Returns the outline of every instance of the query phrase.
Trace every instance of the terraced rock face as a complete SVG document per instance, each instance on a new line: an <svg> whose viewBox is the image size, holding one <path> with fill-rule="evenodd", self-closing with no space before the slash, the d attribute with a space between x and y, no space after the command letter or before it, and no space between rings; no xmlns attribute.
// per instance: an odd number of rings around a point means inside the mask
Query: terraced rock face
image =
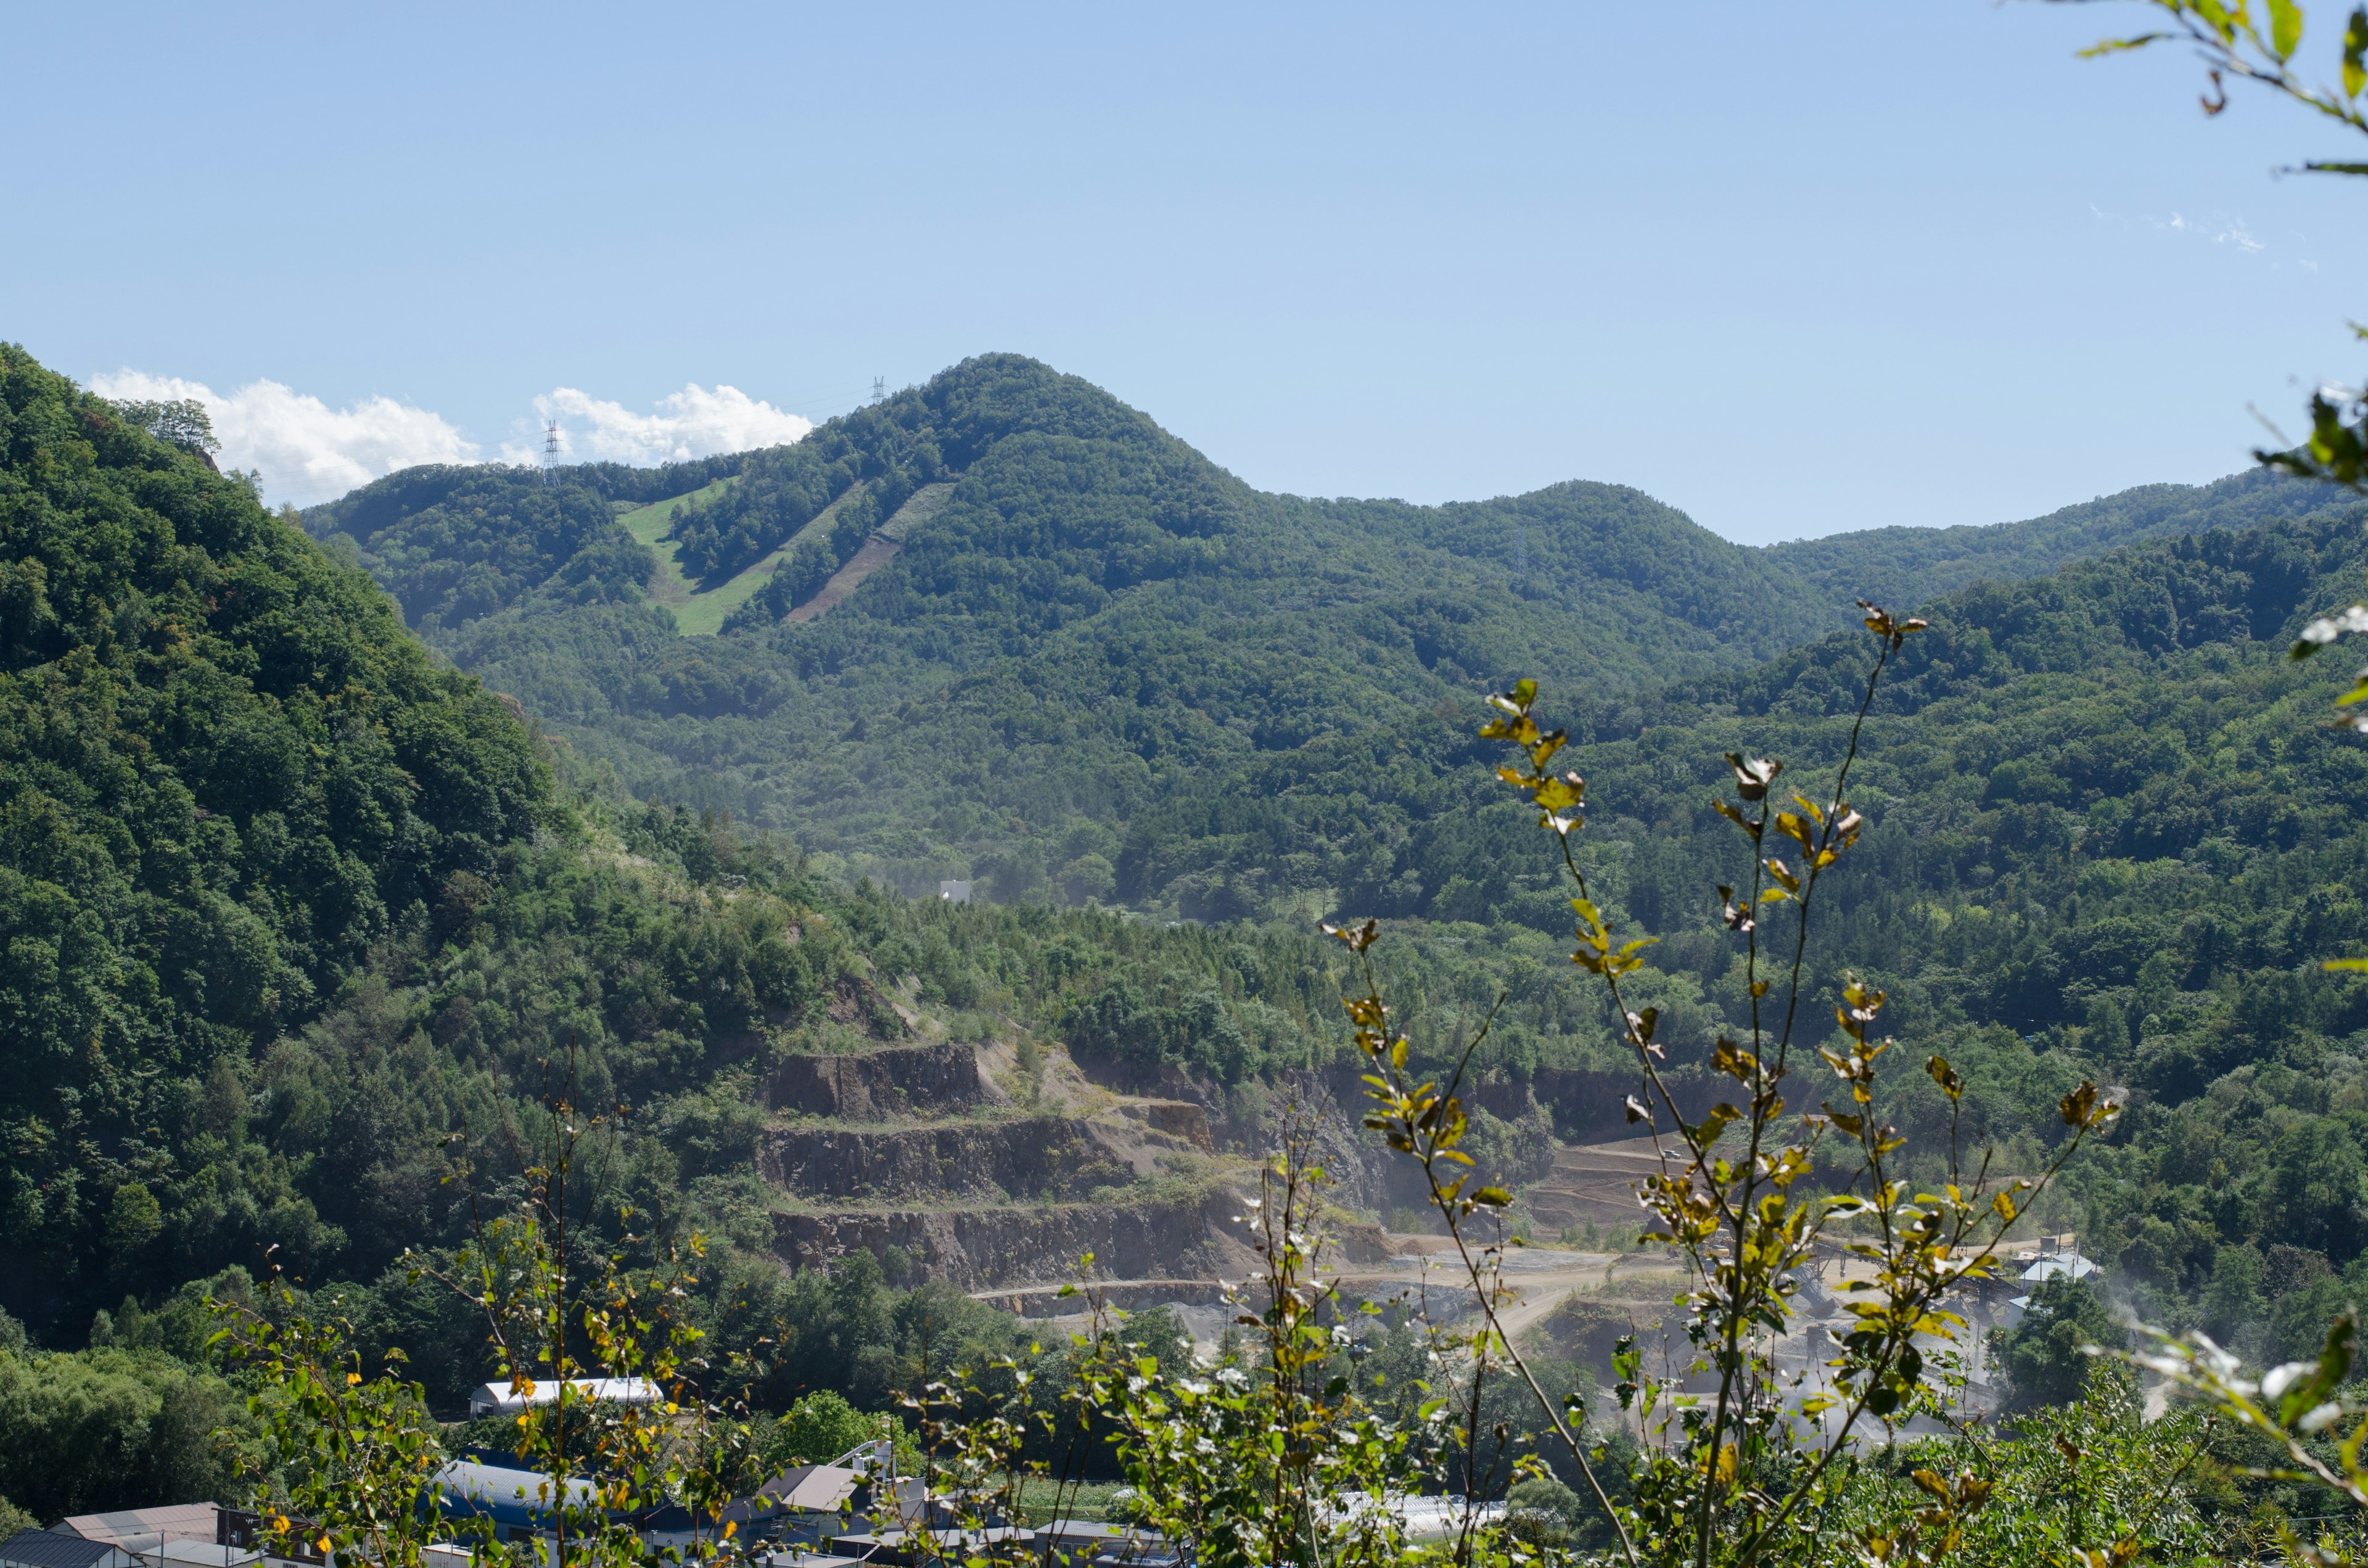
<svg viewBox="0 0 2368 1568"><path fill-rule="evenodd" d="M1228 1193L1163 1201L776 1214L776 1254L791 1267L820 1267L850 1249L897 1246L921 1262L927 1274L972 1290L1062 1281L1076 1277L1080 1256L1091 1252L1096 1274L1121 1279L1199 1280L1247 1277L1256 1262L1246 1245L1232 1239L1241 1204Z"/></svg>
<svg viewBox="0 0 2368 1568"><path fill-rule="evenodd" d="M884 1129L792 1126L773 1129L760 1141L758 1170L768 1181L811 1199L898 1202L951 1199L1000 1202L1021 1199L1084 1197L1096 1188L1131 1185L1139 1176L1134 1161L1095 1123L1071 1117L1039 1116L991 1121L953 1121Z"/></svg>
<svg viewBox="0 0 2368 1568"><path fill-rule="evenodd" d="M1645 1216L1635 1197L1636 1184L1662 1168L1649 1136L1557 1150L1548 1175L1521 1190L1521 1201L1541 1224L1552 1230L1593 1224L1603 1228L1636 1227Z"/></svg>
<svg viewBox="0 0 2368 1568"><path fill-rule="evenodd" d="M1215 1146L1203 1107L1191 1101L1119 1094L1088 1084L1062 1053L1054 1081L1016 1079L1012 1048L942 1042L891 1045L860 1053L789 1057L764 1085L772 1120L759 1140L757 1170L782 1196L775 1215L775 1253L789 1267L819 1267L852 1250L900 1247L930 1277L973 1289L1052 1285L1076 1278L1081 1255L1092 1252L1098 1278L1209 1280L1248 1273L1253 1259L1231 1233L1243 1205L1208 1175Z"/></svg>
<svg viewBox="0 0 2368 1568"><path fill-rule="evenodd" d="M947 1042L890 1048L857 1055L814 1055L788 1058L765 1086L770 1108L858 1121L882 1120L906 1116L962 1113L985 1102L988 1097L972 1047Z"/></svg>

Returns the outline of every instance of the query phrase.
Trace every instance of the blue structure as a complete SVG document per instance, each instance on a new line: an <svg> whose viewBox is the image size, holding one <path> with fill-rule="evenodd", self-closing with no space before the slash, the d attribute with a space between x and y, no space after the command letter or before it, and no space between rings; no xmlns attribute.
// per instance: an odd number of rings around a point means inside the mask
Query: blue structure
<svg viewBox="0 0 2368 1568"><path fill-rule="evenodd" d="M552 1497L551 1478L540 1472L502 1464L473 1455L450 1460L438 1471L433 1490L435 1509L446 1521L489 1519L499 1540L521 1540L556 1532L558 1509L564 1499ZM598 1510L605 1520L632 1519L631 1516L599 1507L599 1491L593 1481L573 1476L565 1482L564 1506L572 1511Z"/></svg>

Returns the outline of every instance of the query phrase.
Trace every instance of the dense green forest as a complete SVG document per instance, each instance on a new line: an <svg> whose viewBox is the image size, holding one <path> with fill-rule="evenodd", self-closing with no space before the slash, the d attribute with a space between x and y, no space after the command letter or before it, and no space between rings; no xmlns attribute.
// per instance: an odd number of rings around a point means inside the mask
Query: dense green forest
<svg viewBox="0 0 2368 1568"><path fill-rule="evenodd" d="M1801 767L1831 762L1866 652L1850 632L1817 638L1865 591L1934 618L1876 704L1862 778L1875 828L1811 955L1822 974L1851 964L1892 986L1902 1026L1946 1040L1975 1068L1981 1124L2036 1155L2054 1094L2084 1071L2128 1086L2138 1102L2113 1145L2083 1164L2076 1220L2153 1310L2292 1348L2367 1243L2368 1178L2354 1108L2368 999L2315 962L2367 935L2350 892L2363 767L2351 741L2314 724L2324 678L2279 659L2301 615L2354 596L2363 565L2359 508L2269 474L2135 491L1998 529L1898 529L1745 551L1631 491L1585 483L1469 506L1311 501L1257 494L1086 385L1010 358L973 361L832 428L808 459L763 454L775 475L700 513L692 528L746 534L718 562L752 558L866 483L888 505L920 483L954 479L952 500L847 603L811 624L770 624L796 591L757 601L723 638L677 639L624 592L598 606L518 603L435 637L628 786L785 828L825 872L860 871L908 888L971 871L1014 905L1116 903L1234 926L1340 911L1416 923L1396 958L1417 1038L1443 1051L1502 985L1511 995L1490 1066L1511 1076L1615 1068L1600 1013L1555 962L1565 913L1541 850L1490 793L1476 697L1520 673L1539 676L1576 733L1599 813L1584 853L1620 911L1662 938L1654 991L1677 1038L1698 1049L1743 1009L1703 868L1744 863L1707 803L1725 749L1771 749ZM1081 1047L1160 1057L1219 1076L1322 1049L1323 1028L1189 1004L1229 983L1181 969L1065 1005ZM1911 1085L1902 1108L1936 1112Z"/></svg>
<svg viewBox="0 0 2368 1568"><path fill-rule="evenodd" d="M675 514L673 548L686 575L712 577L777 551L780 565L715 637L678 637L665 606L647 602L648 561L599 516L620 486L610 475L478 470L463 503L430 502L438 474L393 476L305 517L306 528L374 571L424 637L526 707L628 788L790 833L828 864L912 892L974 874L1007 896L1091 899L1193 918L1308 908L1357 884L1339 855L1267 861L1212 888L1223 844L1181 845L1189 827L1168 803L1216 778L1345 745L1386 744L1524 673L1584 667L1591 686L1639 697L1759 662L1842 623L1856 593L1917 603L1984 576L2021 578L2147 535L2248 525L2317 500L2293 483L2250 475L2207 487L2153 486L2020 525L1941 531L1898 528L1755 551L1735 547L1632 489L1576 483L1519 497L1434 507L1272 495L1252 491L1098 389L1013 356L969 361L784 449L750 455L735 483ZM944 483L951 495L851 597L819 620L782 621L920 485ZM1160 814L1161 853L1128 852L1128 834ZM712 476L713 465L666 479L678 494Z"/></svg>
<svg viewBox="0 0 2368 1568"><path fill-rule="evenodd" d="M1254 1142L1259 1083L1343 1071L1342 959L1310 929L1315 913L1389 917L1381 962L1423 1061L1443 1060L1505 995L1481 1068L1506 1109L1532 1089L1573 1136L1618 1131L1611 1020L1564 957L1565 914L1536 834L1489 778L1478 694L1534 673L1591 789L1581 856L1611 917L1659 937L1637 995L1660 1006L1679 1081L1744 1001L1709 884L1748 862L1709 803L1725 750L1771 751L1812 781L1838 757L1870 653L1863 633L1836 632L1845 553L1735 551L1635 493L1586 484L1462 508L1260 497L1090 390L1019 360L977 361L849 422L823 445L655 472L411 471L289 526L238 480L9 348L0 349L0 999L8 1052L0 1304L43 1351L0 1344L0 1412L27 1429L105 1409L79 1466L0 1475L0 1492L44 1513L146 1499L188 1431L235 1408L204 1352L203 1292L238 1293L275 1262L344 1307L445 1399L487 1369L466 1314L397 1263L466 1238L470 1188L443 1181L456 1147L499 1170L501 1136L572 1041L587 1094L629 1104L606 1190L653 1219L643 1246L697 1231L718 1242L698 1309L719 1347L760 1354L762 1407L825 1387L875 1407L935 1358L1010 1343L1008 1323L888 1256L791 1277L774 1264L753 1093L771 1051L896 1037L891 990L947 1017L1060 1040L1080 1056L1191 1076ZM2076 1225L2130 1302L2263 1354L2300 1353L2338 1301L2368 1284L2368 989L2317 964L2368 945L2360 743L2320 725L2328 677L2282 655L2302 616L2353 597L2368 558L2362 511L2300 486L2251 478L2135 494L1975 539L1900 533L1866 567L1946 588L1873 707L1855 798L1873 824L1809 949L1819 983L1852 967L1893 992L1892 1028L1967 1070L1969 1126L2028 1170L2060 1134L2052 1100L2083 1074L2124 1086L2134 1108L2042 1218ZM853 493L872 509L951 476L952 498L830 617L684 639L645 595L650 554L614 521L635 505L705 492L676 522L714 572L782 543ZM892 887L935 870L982 872L994 903L906 902ZM1938 1094L1918 1074L1886 1106L1918 1141L1945 1134Z"/></svg>
<svg viewBox="0 0 2368 1568"><path fill-rule="evenodd" d="M766 1403L829 1385L879 1404L922 1355L1005 1333L998 1315L909 1277L780 1275L751 1159L768 1021L807 1041L899 1030L872 977L912 974L930 1006L1001 1008L1048 1024L1113 974L1198 976L1170 1006L1218 1039L1248 995L1265 998L1247 1024L1271 1043L1328 1006L1326 963L1309 935L1167 929L1081 912L912 904L813 870L787 842L619 794L404 633L393 604L191 450L158 439L12 347L0 350L0 555L7 571L0 598L0 1010L9 1069L0 1085L6 1169L0 1329L81 1358L14 1358L26 1342L0 1343L0 1412L17 1433L79 1420L80 1470L0 1480L0 1490L45 1514L138 1501L172 1469L181 1437L233 1409L205 1362L205 1291L242 1292L272 1266L330 1296L447 1401L488 1371L484 1345L447 1293L416 1285L397 1262L406 1246L443 1252L469 1235L473 1189L443 1180L462 1151L502 1171L504 1125L543 1092L552 1062L573 1047L581 1096L632 1107L588 1210L612 1231L620 1201L651 1218L650 1247L699 1232L718 1239L702 1305L724 1350L767 1346Z"/></svg>

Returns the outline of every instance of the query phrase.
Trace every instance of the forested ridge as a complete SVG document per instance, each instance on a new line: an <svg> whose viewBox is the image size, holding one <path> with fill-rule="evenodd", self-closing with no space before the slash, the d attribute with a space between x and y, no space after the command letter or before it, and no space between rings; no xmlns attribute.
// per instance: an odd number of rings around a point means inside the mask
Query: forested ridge
<svg viewBox="0 0 2368 1568"><path fill-rule="evenodd" d="M812 625L768 625L795 593L757 603L721 639L678 640L624 601L578 610L506 609L445 640L459 659L526 699L623 778L783 825L821 860L918 888L931 876L978 873L994 896L1023 903L1108 901L1214 922L1368 913L1459 936L1401 949L1417 1038L1443 1050L1502 982L1513 996L1492 1047L1503 1073L1608 1064L1606 1023L1554 967L1566 912L1542 858L1492 796L1475 698L1523 673L1539 676L1574 729L1600 812L1585 848L1616 906L1662 939L1653 987L1679 1039L1698 1048L1742 1006L1702 867L1738 859L1706 801L1729 748L1831 762L1863 651L1850 633L1818 638L1864 592L1933 617L1879 699L1869 730L1870 856L1812 952L1891 983L1902 1012L1975 1064L1985 1126L2044 1141L2052 1096L2082 1070L2130 1086L2139 1100L2117 1142L2085 1164L2077 1221L2173 1315L2221 1300L2219 1325L2258 1335L2281 1280L2317 1290L2361 1253L2368 1180L2341 1099L2362 1004L2316 961L2361 936L2348 892L2362 765L2351 741L2310 722L2324 680L2280 662L2300 617L2353 596L2362 568L2358 507L2263 473L2202 487L2151 486L1995 529L1894 529L1742 551L1633 492L1581 483L1503 501L1437 508L1260 495L1083 385L1012 358L973 361L847 423L798 472L837 471L781 503L743 487L710 521L777 512L737 552L772 545L871 473L897 489L952 478L953 500L848 602ZM1223 1075L1260 1058L1176 1022L1193 984L1133 981L1071 1014L1093 1049L1161 1054Z"/></svg>
<svg viewBox="0 0 2368 1568"><path fill-rule="evenodd" d="M1422 1062L1440 1062L1506 997L1479 1067L1501 1108L1534 1090L1575 1137L1617 1129L1566 1095L1622 1070L1609 1017L1566 960L1568 911L1525 812L1499 799L1478 695L1534 674L1591 796L1578 852L1611 919L1660 938L1637 981L1683 1082L1746 1002L1710 884L1748 869L1732 829L1708 809L1727 750L1776 754L1808 788L1839 756L1868 655L1863 633L1835 633L1840 553L1736 551L1634 492L1586 484L1463 508L1264 497L1041 367L991 360L851 420L817 483L776 453L648 472L409 472L290 525L238 480L8 347L0 351L0 937L6 1165L0 1302L51 1355L0 1351L0 1409L19 1422L113 1401L131 1449L77 1472L0 1473L0 1492L51 1514L213 1483L158 1468L192 1424L228 1411L198 1301L284 1265L447 1398L488 1369L464 1312L398 1264L405 1246L447 1256L471 1223L450 1140L484 1153L570 1049L588 1096L630 1106L611 1190L646 1218L641 1247L699 1232L716 1246L698 1311L722 1349L765 1347L761 1408L828 1386L874 1408L954 1354L1012 1345L1008 1323L892 1258L791 1278L774 1263L756 1087L776 1052L901 1039L894 998L951 1021L958 1039L1019 1031L1124 1067L1188 1074L1255 1140L1264 1086L1345 1069L1344 959L1311 931L1315 914L1387 918L1380 961ZM2082 1075L2125 1087L2133 1108L2046 1208L2150 1314L2270 1354L2302 1354L2337 1301L2368 1281L2368 988L2318 961L2368 948L2360 741L2322 726L2328 675L2283 657L2303 618L2354 597L2368 557L2362 510L2301 486L2251 478L2140 493L1977 539L1903 534L1874 563L1910 585L1987 562L2050 574L1946 586L1875 700L1853 797L1872 823L1809 949L1814 984L1853 969L1893 993L1891 1028L1968 1074L1967 1128L2028 1170L2063 1136L2054 1100ZM825 619L686 640L644 596L649 557L614 517L734 476L678 519L761 554L860 485L956 483L951 499L860 593ZM852 872L980 871L989 903L909 902ZM1946 1135L1938 1091L1911 1074L1885 1107L1918 1142Z"/></svg>
<svg viewBox="0 0 2368 1568"><path fill-rule="evenodd" d="M1599 686L1637 695L1767 658L1839 624L1857 593L1918 602L1978 576L2023 577L2146 534L2237 525L2317 502L2292 483L2249 475L2203 488L2157 486L1999 528L1884 531L1755 551L1734 546L1634 489L1577 482L1518 497L1433 507L1266 494L1247 487L1099 389L1016 356L985 356L824 427L797 446L748 455L733 484L674 516L677 556L687 573L726 571L797 542L720 637L677 637L666 607L646 602L647 555L598 514L619 488L609 475L478 470L466 503L432 503L399 474L306 516L306 528L373 570L423 635L615 771L626 787L791 832L806 849L912 892L973 875L1014 896L1043 891L1190 916L1283 906L1231 892L1215 905L1176 852L1119 863L1132 824L1196 780L1270 759L1387 736L1526 673L1582 661ZM921 485L949 483L948 499L847 602L810 623L782 621ZM1313 895L1339 882L1336 869L1265 868L1268 894ZM680 494L712 477L713 465L647 478ZM494 498L517 496L514 522Z"/></svg>
<svg viewBox="0 0 2368 1568"><path fill-rule="evenodd" d="M211 1431L245 1419L215 1350L206 1298L249 1299L275 1269L353 1322L370 1355L399 1346L440 1408L494 1369L480 1322L445 1288L414 1278L403 1254L445 1259L517 1177L504 1131L564 1078L581 1103L630 1108L585 1215L588 1242L640 1257L709 1237L696 1313L719 1354L759 1358L746 1393L763 1410L830 1388L876 1409L962 1355L1011 1347L1009 1321L889 1257L787 1277L771 1258L770 1193L756 1176L757 1081L780 1050L852 1050L905 1034L883 983L980 1038L1013 1019L1047 1029L1115 974L1156 978L1144 1017L1175 1017L1197 1045L1237 1040L1246 1074L1325 1030L1334 970L1308 933L1162 929L1097 914L909 903L813 869L788 842L623 794L405 633L388 597L261 506L249 485L6 346L0 355L0 1134L7 1152L0 1210L0 1514L11 1520L232 1492ZM450 1179L474 1155L494 1185Z"/></svg>

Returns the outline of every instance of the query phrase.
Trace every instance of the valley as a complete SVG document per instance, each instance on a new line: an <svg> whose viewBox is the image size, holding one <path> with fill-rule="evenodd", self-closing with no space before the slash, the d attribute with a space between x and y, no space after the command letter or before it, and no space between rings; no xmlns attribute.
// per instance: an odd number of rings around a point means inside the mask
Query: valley
<svg viewBox="0 0 2368 1568"><path fill-rule="evenodd" d="M1207 16L1182 7L475 11L27 8L10 120L15 326L0 339L0 1568L2182 1568L2368 1562L2368 405L2339 188L2367 174L2368 1L2123 0L2119 6L1666 8L1535 6Z"/></svg>
<svg viewBox="0 0 2368 1568"><path fill-rule="evenodd" d="M0 1310L77 1369L130 1347L202 1367L202 1302L284 1267L443 1399L489 1376L481 1328L403 1260L465 1256L486 1195L510 1189L562 1059L581 1093L616 1106L598 1200L641 1266L695 1237L711 1250L694 1311L765 1411L825 1389L877 1411L927 1375L1078 1325L1076 1281L1216 1348L1223 1286L1258 1272L1241 1220L1288 1128L1326 1170L1331 1275L1346 1300L1420 1296L1440 1242L1410 1170L1359 1125L1363 1085L1341 1004L1358 973L1315 916L1382 919L1372 960L1417 1073L1463 1072L1475 1175L1508 1189L1513 1326L1571 1383L1604 1381L1621 1333L1665 1333L1669 1260L1636 1244L1635 1181L1655 1168L1622 1112L1636 1073L1606 999L1571 962L1569 889L1477 735L1486 693L1534 674L1588 801L1571 851L1605 920L1652 943L1629 980L1687 1117L1720 1097L1715 1042L1750 1028L1746 966L1713 890L1749 876L1749 849L1711 805L1733 753L1778 756L1809 796L1850 744L1869 650L1845 612L1863 583L1927 617L1865 711L1850 793L1867 824L1802 953L1815 1017L1848 973L1884 986L1904 1059L1944 1054L1964 1078L1957 1105L1912 1068L1883 1080L1876 1107L1918 1152L1968 1139L2028 1172L2063 1145L2059 1098L2084 1078L2114 1086L2128 1110L2017 1223L2020 1237L2072 1233L2135 1310L2294 1357L2368 1271L2368 985L2321 964L2368 949L2368 761L2324 717L2329 677L2284 655L2307 617L2349 601L2368 568L2360 504L2263 474L2138 491L1998 528L1737 549L1635 491L1591 483L1442 508L1261 494L1087 385L1016 357L985 358L781 449L649 470L407 469L288 525L209 466L23 358L9 358L0 776L0 1015L24 1068L0 1088L12 1155L0 1204ZM1403 1308L1383 1310L1374 1356L1411 1356Z"/></svg>

